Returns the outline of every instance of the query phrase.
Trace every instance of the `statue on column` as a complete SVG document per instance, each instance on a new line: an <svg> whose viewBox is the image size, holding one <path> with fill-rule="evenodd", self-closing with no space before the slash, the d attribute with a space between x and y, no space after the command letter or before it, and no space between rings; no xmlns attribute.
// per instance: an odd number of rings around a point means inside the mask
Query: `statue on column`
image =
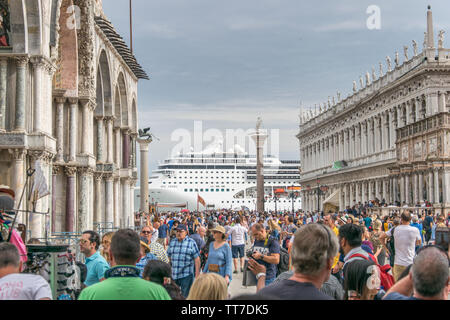
<svg viewBox="0 0 450 320"><path fill-rule="evenodd" d="M438 48L441 49L443 48L444 36L445 32L444 30L440 30L438 36Z"/></svg>
<svg viewBox="0 0 450 320"><path fill-rule="evenodd" d="M408 46L406 45L402 48L404 49L404 53L405 61L408 61L409 60L408 53Z"/></svg>
<svg viewBox="0 0 450 320"><path fill-rule="evenodd" d="M365 79L366 77L366 86L369 86L371 83L370 79L370 75L369 72L366 72Z"/></svg>
<svg viewBox="0 0 450 320"><path fill-rule="evenodd" d="M11 46L10 45L9 36L9 32L11 32L10 25L10 17L9 6L8 1L4 0L0 0L0 46L5 47Z"/></svg>
<svg viewBox="0 0 450 320"><path fill-rule="evenodd" d="M357 91L357 86L356 81L353 81L353 92L356 93Z"/></svg>
<svg viewBox="0 0 450 320"><path fill-rule="evenodd" d="M397 68L399 65L399 55L398 51L396 51L395 56L395 57L394 61Z"/></svg>
<svg viewBox="0 0 450 320"><path fill-rule="evenodd" d="M372 82L376 81L376 74L375 67L372 67Z"/></svg>
<svg viewBox="0 0 450 320"><path fill-rule="evenodd" d="M365 87L364 86L363 78L364 77L360 76L360 83L361 89Z"/></svg>
<svg viewBox="0 0 450 320"><path fill-rule="evenodd" d="M392 71L392 68L391 59L388 55L386 58L386 60L388 68L388 72Z"/></svg>
<svg viewBox="0 0 450 320"><path fill-rule="evenodd" d="M153 134L149 132L151 128L149 127L150 128L140 129L138 131L140 140L145 138L150 141L152 141L154 136L153 135Z"/></svg>
<svg viewBox="0 0 450 320"><path fill-rule="evenodd" d="M418 45L416 41L414 40L412 40L413 46L414 56L417 56L418 54Z"/></svg>
<svg viewBox="0 0 450 320"><path fill-rule="evenodd" d="M381 62L379 62L379 76L380 78L383 77L383 66Z"/></svg>

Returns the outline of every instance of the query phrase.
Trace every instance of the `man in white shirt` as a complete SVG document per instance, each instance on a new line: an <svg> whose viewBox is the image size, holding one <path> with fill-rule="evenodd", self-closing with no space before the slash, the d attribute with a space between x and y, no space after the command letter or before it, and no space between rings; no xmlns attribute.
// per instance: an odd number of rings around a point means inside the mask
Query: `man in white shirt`
<svg viewBox="0 0 450 320"><path fill-rule="evenodd" d="M28 274L20 273L22 261L21 263L18 249L13 244L4 242L5 243L0 243L0 300L52 300L52 294L51 289L47 281L41 275Z"/></svg>
<svg viewBox="0 0 450 320"><path fill-rule="evenodd" d="M232 273L238 273L237 262L238 258L240 258L240 269L243 273L244 260L245 256L245 236L247 229L240 224L241 221L239 216L235 218L235 225L229 230L228 235L230 235L231 233L232 255L235 271Z"/></svg>
<svg viewBox="0 0 450 320"><path fill-rule="evenodd" d="M396 230L391 229L380 236L380 241L385 238L394 236L394 244L395 252L393 274L395 281L397 281L402 273L408 266L412 264L415 256L415 248L421 244L421 236L418 228L410 226L411 214L408 210L401 214L401 224L394 229Z"/></svg>

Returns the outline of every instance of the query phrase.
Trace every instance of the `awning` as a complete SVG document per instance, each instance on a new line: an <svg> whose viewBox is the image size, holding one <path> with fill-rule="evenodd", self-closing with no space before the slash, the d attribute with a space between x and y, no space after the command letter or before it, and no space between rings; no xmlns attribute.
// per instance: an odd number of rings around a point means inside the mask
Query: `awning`
<svg viewBox="0 0 450 320"><path fill-rule="evenodd" d="M326 204L330 204L336 207L339 207L339 202L340 190L336 190L335 192L331 194L328 198L326 198L323 202L324 206Z"/></svg>

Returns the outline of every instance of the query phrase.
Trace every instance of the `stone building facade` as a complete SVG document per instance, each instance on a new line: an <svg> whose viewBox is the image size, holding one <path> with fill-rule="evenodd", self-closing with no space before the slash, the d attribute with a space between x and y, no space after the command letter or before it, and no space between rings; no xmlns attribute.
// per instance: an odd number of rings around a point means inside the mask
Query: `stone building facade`
<svg viewBox="0 0 450 320"><path fill-rule="evenodd" d="M393 66L390 57L386 58L386 73L380 63L378 72L367 73L364 80L360 78L360 90L353 83L353 94L342 101L338 93L337 102L327 103L316 112L303 113L300 118L300 131L298 135L302 167L301 177L303 210L314 211L325 207L337 210L342 210L359 202L363 203L377 198L393 204L398 202L412 206L427 200L439 211L449 212L450 208L450 133L449 129L450 95L450 50L443 48L443 31L439 33L438 46L435 45L431 10L428 10L428 25L422 52L418 52L417 43L413 40L413 53L408 56L408 47L404 47L402 64L397 52ZM326 192L317 192L319 185L329 187Z"/></svg>
<svg viewBox="0 0 450 320"><path fill-rule="evenodd" d="M29 199L29 190L25 190L21 209L50 213L46 215L21 213L18 221L27 225L32 237L42 238L46 232L78 232L94 228L94 223L105 223L111 227L134 226L133 190L137 180L136 155L136 142L138 126L137 103L137 87L138 79L149 79L132 54L103 13L101 0L32 0L14 1L0 0L3 5L8 8L9 36L9 46L0 48L0 185L8 185L15 189L17 202L24 188L27 169L39 164L43 171L50 193L33 204Z"/></svg>

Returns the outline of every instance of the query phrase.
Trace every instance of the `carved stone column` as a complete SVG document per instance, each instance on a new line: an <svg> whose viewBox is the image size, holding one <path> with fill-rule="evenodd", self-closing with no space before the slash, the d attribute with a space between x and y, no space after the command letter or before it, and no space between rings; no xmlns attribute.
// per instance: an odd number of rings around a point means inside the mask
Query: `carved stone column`
<svg viewBox="0 0 450 320"><path fill-rule="evenodd" d="M407 205L411 205L411 200L410 183L410 175L409 173L405 173L405 200Z"/></svg>
<svg viewBox="0 0 450 320"><path fill-rule="evenodd" d="M142 139L138 139L140 146L141 153L140 158L140 168L141 172L140 179L140 211L147 213L149 212L149 201L148 172L148 157L149 145L151 142L151 140Z"/></svg>
<svg viewBox="0 0 450 320"><path fill-rule="evenodd" d="M90 123L92 121L90 115L90 101L87 99L84 99L80 100L82 108L83 129L82 140L82 154L86 155L91 153L89 149L89 140L93 138Z"/></svg>
<svg viewBox="0 0 450 320"><path fill-rule="evenodd" d="M360 156L364 156L367 155L368 141L367 128L368 130L368 124L367 120L366 120L361 123L361 133L362 139L361 148L361 152Z"/></svg>
<svg viewBox="0 0 450 320"><path fill-rule="evenodd" d="M0 132L5 132L6 130L6 111L7 85L8 63L8 58L6 57L2 57L4 58L0 58Z"/></svg>
<svg viewBox="0 0 450 320"><path fill-rule="evenodd" d="M75 216L75 210L76 188L76 177L77 167L65 167L65 172L67 177L66 194L66 211L65 232L74 232Z"/></svg>
<svg viewBox="0 0 450 320"><path fill-rule="evenodd" d="M384 119L383 142L383 150L389 150L390 148L390 144L389 125L389 115L387 111L384 115Z"/></svg>
<svg viewBox="0 0 450 320"><path fill-rule="evenodd" d="M418 200L421 204L424 203L424 178L423 173L424 172L420 171L418 173Z"/></svg>
<svg viewBox="0 0 450 320"><path fill-rule="evenodd" d="M56 232L57 216L57 194L56 190L57 186L57 176L61 173L62 169L62 167L57 165L53 165L52 168L52 184L51 188L52 192L52 202L51 223L51 231L52 233Z"/></svg>
<svg viewBox="0 0 450 320"><path fill-rule="evenodd" d="M413 185L412 183L413 189L413 204L414 206L418 203L419 199L419 181L417 172L414 172L413 175Z"/></svg>
<svg viewBox="0 0 450 320"><path fill-rule="evenodd" d="M40 57L32 57L31 61L33 65L33 94L34 106L33 111L34 121L33 128L34 128L33 132L38 133L42 131L41 117L43 109L42 108L42 74L44 63L43 59Z"/></svg>
<svg viewBox="0 0 450 320"><path fill-rule="evenodd" d="M129 160L130 158L130 140L129 131L128 129L124 129L123 132L123 158L122 160L123 168L129 168L130 166Z"/></svg>
<svg viewBox="0 0 450 320"><path fill-rule="evenodd" d="M113 163L113 117L107 117L105 118L107 130L107 158L106 162L109 163Z"/></svg>
<svg viewBox="0 0 450 320"><path fill-rule="evenodd" d="M111 174L107 174L106 176L105 191L106 198L105 209L105 214L104 221L110 223L110 222L114 223L114 206L113 181L113 177Z"/></svg>
<svg viewBox="0 0 450 320"><path fill-rule="evenodd" d="M363 204L368 201L367 196L367 181L362 181L362 192L361 201Z"/></svg>
<svg viewBox="0 0 450 320"><path fill-rule="evenodd" d="M25 156L28 150L22 149L8 149L12 157L13 163L12 187L15 193L15 207L17 207L19 203L21 195L23 191L25 178L25 171L24 164ZM26 198L25 197L22 201L21 207L17 209L23 209Z"/></svg>
<svg viewBox="0 0 450 320"><path fill-rule="evenodd" d="M97 121L97 162L102 163L104 162L104 142L103 135L104 131L103 126L104 118L100 116L96 117Z"/></svg>
<svg viewBox="0 0 450 320"><path fill-rule="evenodd" d="M19 132L25 132L26 126L25 118L26 118L25 104L26 102L26 71L28 62L28 58L22 57L17 58L16 71L16 99L15 120L15 124L14 131Z"/></svg>
<svg viewBox="0 0 450 320"><path fill-rule="evenodd" d="M70 108L69 136L69 162L71 162L76 161L77 147L78 125L78 120L77 116L78 114L78 98L69 98Z"/></svg>
<svg viewBox="0 0 450 320"><path fill-rule="evenodd" d="M397 120L395 108L390 110L391 113L390 114L391 117L390 122L390 149L395 148L396 142L396 136Z"/></svg>
<svg viewBox="0 0 450 320"><path fill-rule="evenodd" d="M385 178L381 181L383 182L383 187L382 198L387 202L389 202L389 179Z"/></svg>
<svg viewBox="0 0 450 320"><path fill-rule="evenodd" d="M443 171L443 176L442 180L443 184L443 203L444 203L446 207L450 206L450 169L449 167L445 167Z"/></svg>
<svg viewBox="0 0 450 320"><path fill-rule="evenodd" d="M123 227L130 227L133 223L130 218L129 196L130 181L127 179L122 179L122 199L123 203L122 208L123 210L122 215ZM141 192L141 196L142 198L142 194Z"/></svg>
<svg viewBox="0 0 450 320"><path fill-rule="evenodd" d="M122 167L121 160L122 162L123 147L121 141L121 131L120 127L115 127L114 130L114 136L116 148L115 151L114 161L115 165L117 168L121 168Z"/></svg>
<svg viewBox="0 0 450 320"><path fill-rule="evenodd" d="M93 218L94 223L98 223L103 221L102 206L102 185L103 179L102 174L97 172L94 176L94 188L95 198L94 220Z"/></svg>
<svg viewBox="0 0 450 320"><path fill-rule="evenodd" d="M57 99L56 97L56 149L57 153L56 158L56 162L60 163L64 162L64 106L66 99L67 98L62 98L58 97Z"/></svg>
<svg viewBox="0 0 450 320"><path fill-rule="evenodd" d="M114 227L116 228L120 228L120 179L116 177L114 180L114 186L113 184L114 190Z"/></svg>
<svg viewBox="0 0 450 320"><path fill-rule="evenodd" d="M405 186L405 176L406 175L402 174L400 176L400 201L402 206L403 206L403 202L406 201Z"/></svg>
<svg viewBox="0 0 450 320"><path fill-rule="evenodd" d="M434 182L434 177L433 172L431 169L428 174L428 200L431 204L435 203L433 190Z"/></svg>
<svg viewBox="0 0 450 320"><path fill-rule="evenodd" d="M355 185L355 199L357 203L361 201L361 197L360 195L361 191L361 187L360 182L356 182Z"/></svg>
<svg viewBox="0 0 450 320"><path fill-rule="evenodd" d="M88 230L92 230L93 226L89 224L89 201L90 197L89 190L89 181L93 174L93 170L90 168L79 168L80 178L80 188L79 199L78 222L78 231L81 232Z"/></svg>
<svg viewBox="0 0 450 320"><path fill-rule="evenodd" d="M434 203L436 204L440 203L440 194L439 177L439 168L434 168L433 172L434 176Z"/></svg>

